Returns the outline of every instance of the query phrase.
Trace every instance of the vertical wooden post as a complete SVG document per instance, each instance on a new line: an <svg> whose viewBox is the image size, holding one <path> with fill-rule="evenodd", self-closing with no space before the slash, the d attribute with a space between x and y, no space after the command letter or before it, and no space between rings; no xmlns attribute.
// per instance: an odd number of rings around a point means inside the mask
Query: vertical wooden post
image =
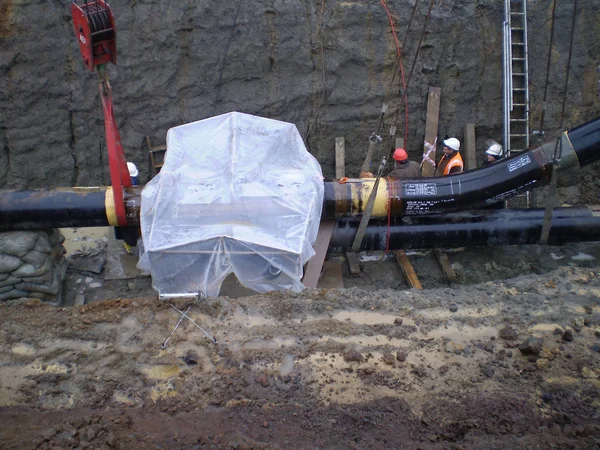
<svg viewBox="0 0 600 450"><path fill-rule="evenodd" d="M431 163L436 160L436 151L438 127L440 104L441 88L435 87L429 87L427 110L425 136L424 155L422 167L422 176L433 176L435 172L435 165Z"/></svg>
<svg viewBox="0 0 600 450"><path fill-rule="evenodd" d="M476 156L475 126L473 123L467 123L465 127L464 137L465 157L466 170L472 170L477 167Z"/></svg>
<svg viewBox="0 0 600 450"><path fill-rule="evenodd" d="M345 177L345 141L344 137L335 137L335 152L336 170L336 174L335 176L338 180Z"/></svg>

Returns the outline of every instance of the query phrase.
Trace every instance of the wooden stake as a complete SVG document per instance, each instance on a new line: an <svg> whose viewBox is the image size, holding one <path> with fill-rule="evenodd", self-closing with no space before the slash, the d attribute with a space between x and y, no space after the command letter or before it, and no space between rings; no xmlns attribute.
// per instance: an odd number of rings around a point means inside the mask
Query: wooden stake
<svg viewBox="0 0 600 450"><path fill-rule="evenodd" d="M424 289L423 288L410 261L407 256L404 250L396 250L392 253L394 253L397 263L398 263L405 278L411 287L420 290Z"/></svg>
<svg viewBox="0 0 600 450"><path fill-rule="evenodd" d="M467 123L465 127L464 137L465 159L466 170L472 170L477 168L476 155L475 127L475 125L471 123Z"/></svg>
<svg viewBox="0 0 600 450"><path fill-rule="evenodd" d="M336 170L336 174L335 176L338 180L345 177L345 141L344 137L335 137L335 150Z"/></svg>
<svg viewBox="0 0 600 450"><path fill-rule="evenodd" d="M422 169L422 176L433 176L435 172L435 166L430 161L436 161L436 151L438 127L440 104L441 88L435 87L429 87L425 136L424 155L427 155L428 159L423 158Z"/></svg>

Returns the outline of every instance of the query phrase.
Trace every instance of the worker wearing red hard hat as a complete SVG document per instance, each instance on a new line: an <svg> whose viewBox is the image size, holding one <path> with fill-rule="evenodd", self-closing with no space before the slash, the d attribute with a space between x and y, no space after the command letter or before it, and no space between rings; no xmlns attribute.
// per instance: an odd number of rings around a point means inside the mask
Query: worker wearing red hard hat
<svg viewBox="0 0 600 450"><path fill-rule="evenodd" d="M417 162L409 161L407 152L402 148L397 148L394 152L393 156L394 162L394 169L387 176L395 178L408 179L417 178L421 176L421 171L420 166Z"/></svg>
<svg viewBox="0 0 600 450"><path fill-rule="evenodd" d="M457 138L451 137L443 141L443 155L436 167L435 176L439 176L453 174L462 172L464 166L462 158L459 152L460 148L460 142Z"/></svg>

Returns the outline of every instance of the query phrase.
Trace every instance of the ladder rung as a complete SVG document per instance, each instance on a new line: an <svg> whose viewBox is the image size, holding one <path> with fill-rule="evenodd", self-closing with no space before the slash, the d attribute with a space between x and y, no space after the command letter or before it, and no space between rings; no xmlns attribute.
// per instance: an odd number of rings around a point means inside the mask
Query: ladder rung
<svg viewBox="0 0 600 450"><path fill-rule="evenodd" d="M511 122L525 122L528 120L526 119L510 119Z"/></svg>
<svg viewBox="0 0 600 450"><path fill-rule="evenodd" d="M524 76L528 74L524 73L517 73L513 72L512 75L515 76Z"/></svg>
<svg viewBox="0 0 600 450"><path fill-rule="evenodd" d="M512 88L513 91L526 91L526 88Z"/></svg>
<svg viewBox="0 0 600 450"><path fill-rule="evenodd" d="M515 61L524 61L527 59L525 58L517 57L513 57L512 60Z"/></svg>
<svg viewBox="0 0 600 450"><path fill-rule="evenodd" d="M513 106L527 106L527 104L521 103L513 103Z"/></svg>
<svg viewBox="0 0 600 450"><path fill-rule="evenodd" d="M516 45L518 44L519 45L525 45L525 42L520 42L521 41L517 42L514 42L511 44Z"/></svg>
<svg viewBox="0 0 600 450"><path fill-rule="evenodd" d="M525 137L529 135L525 134L511 134L508 136L513 137Z"/></svg>
<svg viewBox="0 0 600 450"><path fill-rule="evenodd" d="M526 13L518 12L510 12L511 15L523 15Z"/></svg>
<svg viewBox="0 0 600 450"><path fill-rule="evenodd" d="M524 31L524 28L522 27L511 27L511 29L510 27L511 31Z"/></svg>

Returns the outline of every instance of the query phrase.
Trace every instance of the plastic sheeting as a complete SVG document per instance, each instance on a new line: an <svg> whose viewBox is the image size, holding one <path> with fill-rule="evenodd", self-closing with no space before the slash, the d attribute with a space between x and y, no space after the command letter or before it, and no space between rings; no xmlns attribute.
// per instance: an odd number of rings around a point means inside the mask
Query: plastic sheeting
<svg viewBox="0 0 600 450"><path fill-rule="evenodd" d="M141 221L144 253L137 266L151 273L154 287L162 297L203 293L211 296L218 295L222 281L233 272L244 286L260 292L275 290L302 290L303 266L314 253L312 246L316 239L320 220L323 197L323 181L321 169L317 161L307 150L294 124L234 112L169 129L167 135L167 149L165 163L158 175L147 184L142 194Z"/></svg>

